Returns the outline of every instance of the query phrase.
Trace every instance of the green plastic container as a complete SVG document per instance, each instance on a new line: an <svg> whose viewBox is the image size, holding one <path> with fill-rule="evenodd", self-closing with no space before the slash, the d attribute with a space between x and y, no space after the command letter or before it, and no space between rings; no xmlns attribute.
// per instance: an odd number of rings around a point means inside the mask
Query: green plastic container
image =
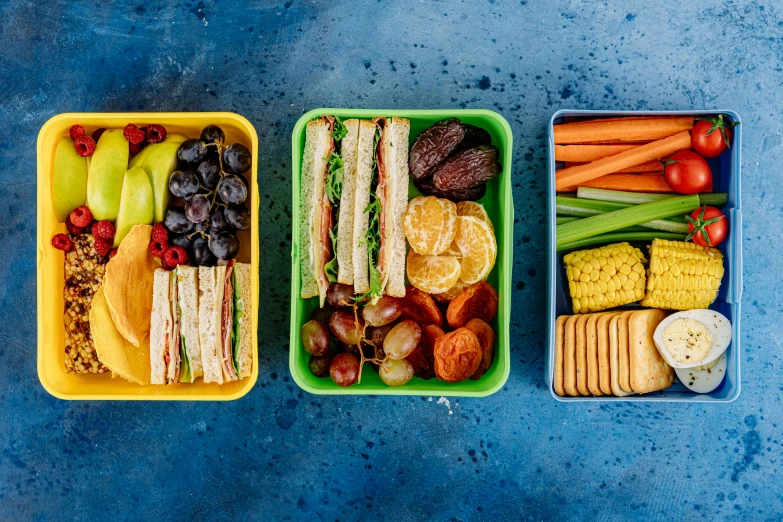
<svg viewBox="0 0 783 522"><path fill-rule="evenodd" d="M315 394L462 396L471 397L482 397L490 395L502 388L508 378L510 366L509 330L513 257L513 229L514 215L511 185L512 161L512 131L506 120L497 113L487 110L391 110L322 108L313 110L303 115L295 125L292 136L292 246L290 352L289 365L293 379L302 389ZM488 280L499 292L498 314L492 325L498 336L495 348L495 356L491 369L478 380L466 380L459 383L446 383L435 378L426 380L415 377L403 387L390 387L383 383L368 363L363 366L361 382L349 387L339 387L329 377L319 378L312 375L308 368L309 355L300 344L300 328L307 321L312 310L318 306L318 298L300 299L299 223L301 162L305 141L305 126L307 122L322 115L334 115L343 119L354 118L368 119L379 116L407 118L411 121L410 143L421 132L439 120L452 117L487 130L492 138L492 144L499 148L503 170L497 178L489 182L486 195L480 202L484 205L492 221L498 245L496 264ZM421 195L410 183L409 198Z"/></svg>

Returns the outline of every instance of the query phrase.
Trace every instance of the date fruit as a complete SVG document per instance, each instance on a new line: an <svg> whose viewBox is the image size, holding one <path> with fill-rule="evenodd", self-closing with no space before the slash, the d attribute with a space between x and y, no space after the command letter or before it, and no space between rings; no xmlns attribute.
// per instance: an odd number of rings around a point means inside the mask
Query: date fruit
<svg viewBox="0 0 783 522"><path fill-rule="evenodd" d="M466 125L456 118L449 118L438 122L418 135L409 152L409 175L415 180L420 180L430 176L434 168L450 156L463 140L466 134Z"/></svg>
<svg viewBox="0 0 783 522"><path fill-rule="evenodd" d="M491 366L493 361L493 352L496 339L496 334L490 325L484 321L478 318L473 318L464 326L475 334L478 340L482 350L482 359L477 370L470 378L476 380L480 378Z"/></svg>
<svg viewBox="0 0 783 522"><path fill-rule="evenodd" d="M419 343L421 338L421 329L418 324L411 320L404 320L393 327L384 340L383 348L386 355L391 358L399 360L405 358L412 353Z"/></svg>
<svg viewBox="0 0 783 522"><path fill-rule="evenodd" d="M484 145L491 145L491 136L486 130L475 126L465 124L465 135L463 139L455 150L454 153L464 150Z"/></svg>
<svg viewBox="0 0 783 522"><path fill-rule="evenodd" d="M498 162L499 151L496 147L484 145L465 150L454 155L439 165L433 173L433 182L436 188L443 191L452 191L470 188L484 183L496 177L501 172L501 166Z"/></svg>
<svg viewBox="0 0 783 522"><path fill-rule="evenodd" d="M466 328L460 328L454 331L444 335L437 340L434 349L434 367L437 378L446 382L458 382L468 378L476 372L482 360L482 353L481 346L475 334Z"/></svg>
<svg viewBox="0 0 783 522"><path fill-rule="evenodd" d="M427 293L412 286L406 286L406 296L400 299L401 307L401 312L400 317L403 319L411 319L419 325L435 324L439 326L443 326L443 315L432 297Z"/></svg>
<svg viewBox="0 0 783 522"><path fill-rule="evenodd" d="M414 186L423 194L448 199L454 202L467 201L476 201L482 198L486 193L486 185L482 184L465 189L449 191L442 191L436 188L431 177L418 181L414 181Z"/></svg>
<svg viewBox="0 0 783 522"><path fill-rule="evenodd" d="M492 321L497 313L499 299L497 291L488 283L482 281L472 285L466 289L449 303L446 316L448 324L454 328L460 328L466 325L469 320L475 318L481 319L488 323Z"/></svg>

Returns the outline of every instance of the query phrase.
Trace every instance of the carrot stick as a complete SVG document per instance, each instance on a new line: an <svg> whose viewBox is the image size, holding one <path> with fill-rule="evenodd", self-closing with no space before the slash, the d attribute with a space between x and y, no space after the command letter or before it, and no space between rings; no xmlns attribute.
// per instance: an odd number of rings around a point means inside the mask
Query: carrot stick
<svg viewBox="0 0 783 522"><path fill-rule="evenodd" d="M592 161L616 154L634 147L635 145L628 144L598 145L589 144L587 145L554 145L555 161L574 162L584 163Z"/></svg>
<svg viewBox="0 0 783 522"><path fill-rule="evenodd" d="M637 165L620 170L618 173L627 173L650 172L657 172L659 175L663 170L663 166L657 159ZM573 162L565 162L565 167L569 167L581 165L585 163Z"/></svg>
<svg viewBox="0 0 783 522"><path fill-rule="evenodd" d="M578 186L587 181L636 165L649 161L668 156L678 150L691 148L691 140L689 131L683 131L678 134L627 150L611 156L599 159L583 165L562 169L556 173L556 187L558 191L567 187Z"/></svg>
<svg viewBox="0 0 783 522"><path fill-rule="evenodd" d="M649 193L672 193L674 192L667 184L659 172L646 172L648 173L630 174L610 174L579 184L583 187L597 188L623 191ZM563 192L575 192L578 187L570 187L563 190Z"/></svg>
<svg viewBox="0 0 783 522"><path fill-rule="evenodd" d="M565 123L554 126L554 140L556 144L590 143L615 140L626 142L649 140L656 140L673 135L686 130L690 130L693 126L694 118L690 116L679 117L640 119L621 119L613 121L600 120L594 121Z"/></svg>

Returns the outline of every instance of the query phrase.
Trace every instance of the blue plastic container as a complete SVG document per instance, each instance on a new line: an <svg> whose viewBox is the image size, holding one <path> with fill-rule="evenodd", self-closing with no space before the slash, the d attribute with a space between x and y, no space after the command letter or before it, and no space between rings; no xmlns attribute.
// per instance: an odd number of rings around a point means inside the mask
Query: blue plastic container
<svg viewBox="0 0 783 522"><path fill-rule="evenodd" d="M727 110L693 111L613 111L561 110L554 113L548 124L548 172L549 178L548 221L548 291L546 380L553 398L563 402L586 401L653 401L676 402L731 402L740 395L740 304L742 292L742 223L741 200L741 145L742 125L735 127L731 148L716 158L708 160L713 172L713 191L728 193L728 204L721 208L729 220L729 234L719 248L724 255L725 273L717 299L710 308L719 311L731 321L733 338L727 350L727 362L726 375L721 385L709 394L698 394L689 390L675 376L675 382L670 388L653 393L623 397L606 396L598 397L561 397L556 394L552 386L555 349L554 331L556 316L572 313L568 296L565 272L562 259L564 255L556 253L556 224L555 187L554 124L561 123L568 117L596 118L609 117L665 115L691 115L700 116L722 114L728 115L733 122L742 122L736 112ZM622 308L633 309L633 305Z"/></svg>

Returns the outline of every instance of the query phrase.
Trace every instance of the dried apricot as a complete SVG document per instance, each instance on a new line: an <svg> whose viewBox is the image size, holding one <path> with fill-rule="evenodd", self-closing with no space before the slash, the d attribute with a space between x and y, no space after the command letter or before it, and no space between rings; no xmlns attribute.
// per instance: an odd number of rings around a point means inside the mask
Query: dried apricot
<svg viewBox="0 0 783 522"><path fill-rule="evenodd" d="M421 196L410 200L402 218L402 228L412 248L416 253L424 255L439 255L448 249L453 240L456 233L457 207L452 201L431 196Z"/></svg>
<svg viewBox="0 0 783 522"><path fill-rule="evenodd" d="M461 271L460 261L452 256L421 255L412 250L408 254L406 266L408 279L413 286L430 294L442 293L453 287L459 279Z"/></svg>
<svg viewBox="0 0 783 522"><path fill-rule="evenodd" d="M483 320L488 323L492 321L497 313L499 299L497 291L489 284L483 281L470 286L450 302L447 312L447 318L448 324L454 328L462 328L471 318L478 318Z"/></svg>
<svg viewBox="0 0 783 522"><path fill-rule="evenodd" d="M431 324L422 327L422 335L419 343L415 350L406 358L412 365L416 376L421 378L428 379L434 377L434 345L438 338L445 334L438 325Z"/></svg>
<svg viewBox="0 0 783 522"><path fill-rule="evenodd" d="M443 325L443 314L431 296L425 292L412 286L406 286L406 296L400 299L401 309L400 318L412 320L424 328L425 335L427 331L427 325L436 325L439 327Z"/></svg>
<svg viewBox="0 0 783 522"><path fill-rule="evenodd" d="M434 324L425 325L422 329L423 337L426 337L430 342L433 347L437 339L446 334L438 325Z"/></svg>
<svg viewBox="0 0 783 522"><path fill-rule="evenodd" d="M479 341L482 351L482 360L477 370L471 377L471 379L478 379L491 367L493 360L493 352L496 339L496 335L492 327L486 322L478 318L473 318L464 326L474 333Z"/></svg>
<svg viewBox="0 0 783 522"><path fill-rule="evenodd" d="M481 346L475 334L466 328L460 328L442 336L436 341L434 351L434 363L435 373L438 378L447 382L459 382L469 377L475 373L482 361L482 351Z"/></svg>
<svg viewBox="0 0 783 522"><path fill-rule="evenodd" d="M461 264L460 279L467 283L475 283L488 277L495 263L497 252L497 244L493 231L487 223L473 216L459 216L457 220L457 232L454 238L454 242L461 252Z"/></svg>

